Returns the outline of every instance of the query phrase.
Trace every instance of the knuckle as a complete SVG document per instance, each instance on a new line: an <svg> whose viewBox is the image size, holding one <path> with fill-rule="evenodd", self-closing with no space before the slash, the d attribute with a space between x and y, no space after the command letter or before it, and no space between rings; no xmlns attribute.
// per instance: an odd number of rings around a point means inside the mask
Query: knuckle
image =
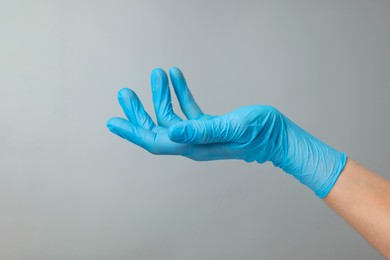
<svg viewBox="0 0 390 260"><path fill-rule="evenodd" d="M266 108L269 114L275 115L275 116L279 114L280 114L279 110L273 106L266 106Z"/></svg>

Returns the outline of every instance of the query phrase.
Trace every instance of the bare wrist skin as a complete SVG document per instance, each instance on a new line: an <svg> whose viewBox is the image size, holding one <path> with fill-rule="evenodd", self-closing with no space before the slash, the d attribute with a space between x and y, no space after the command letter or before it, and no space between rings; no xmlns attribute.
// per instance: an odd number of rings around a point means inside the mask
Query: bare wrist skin
<svg viewBox="0 0 390 260"><path fill-rule="evenodd" d="M333 188L323 200L323 201L345 220L373 246L378 250L386 257L390 259L390 181L369 170L351 159L349 157L345 166Z"/></svg>

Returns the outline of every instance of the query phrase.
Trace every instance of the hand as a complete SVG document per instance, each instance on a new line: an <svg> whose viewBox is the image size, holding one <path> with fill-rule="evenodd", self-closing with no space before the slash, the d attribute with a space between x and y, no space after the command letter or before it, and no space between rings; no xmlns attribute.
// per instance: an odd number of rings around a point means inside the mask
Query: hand
<svg viewBox="0 0 390 260"><path fill-rule="evenodd" d="M192 159L202 161L222 159L240 159L249 162L255 161L262 163L269 161L293 176L310 188L321 198L325 197L333 186L345 164L346 155L339 152L315 138L294 123L273 107L260 105L243 107L237 109L230 113L219 116L212 116L204 114L195 101L187 85L183 75L178 68L171 68L170 73L170 78L181 108L188 120L184 121L173 112L167 74L161 69L153 70L151 80L154 106L158 124L157 126L144 109L136 94L131 89L123 89L119 91L118 100L128 120L120 118L113 118L108 121L107 126L112 132L140 146L154 154L182 155Z"/></svg>

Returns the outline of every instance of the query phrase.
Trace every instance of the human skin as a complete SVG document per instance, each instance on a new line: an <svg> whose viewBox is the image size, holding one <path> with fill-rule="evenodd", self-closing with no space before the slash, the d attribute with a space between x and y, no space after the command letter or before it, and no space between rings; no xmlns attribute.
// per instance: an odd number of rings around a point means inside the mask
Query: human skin
<svg viewBox="0 0 390 260"><path fill-rule="evenodd" d="M390 181L367 169L350 158L346 159L340 154L283 117L276 109L264 106L255 106L242 108L226 116L214 117L204 114L197 104L188 88L183 76L177 68L171 68L171 79L182 110L189 121L184 121L173 112L167 76L163 70L157 69L152 75L152 89L154 105L158 124L155 124L143 107L135 92L129 89L122 89L118 94L118 100L124 111L128 120L121 118L111 118L107 124L110 131L145 149L154 154L182 155L195 160L240 159L250 162L255 160L261 163L266 160L255 158L262 154L269 155L274 154L279 161L286 162L292 167L280 167L286 172L291 174L308 187L314 191L318 183L323 187L323 183L327 183L326 193L320 192L317 196L322 199L338 214L342 217L373 246L385 256L390 259ZM255 133L246 140L240 129L249 129L245 126L251 126ZM277 140L289 140L287 147L278 145ZM282 122L278 125L290 126L286 128L274 127L274 122ZM256 127L265 117L266 121L258 131ZM286 136L280 129L288 129L290 134ZM272 159L272 155L270 158L276 167L281 165L276 161ZM175 129L180 131L178 135L173 134ZM335 165L342 166L342 169L331 167ZM329 176L334 177L332 182L325 182L330 180ZM275 137L272 142L267 136ZM178 124L186 127L177 128ZM269 145L262 146L263 141ZM292 156L280 157L285 154ZM273 149L267 151L268 146ZM289 154L288 149L294 153ZM280 150L280 154L274 152ZM336 173L331 169L337 169Z"/></svg>
<svg viewBox="0 0 390 260"><path fill-rule="evenodd" d="M364 238L375 248L390 260L390 181L371 171L348 157L346 164L337 181L327 196L322 200L348 223Z"/></svg>

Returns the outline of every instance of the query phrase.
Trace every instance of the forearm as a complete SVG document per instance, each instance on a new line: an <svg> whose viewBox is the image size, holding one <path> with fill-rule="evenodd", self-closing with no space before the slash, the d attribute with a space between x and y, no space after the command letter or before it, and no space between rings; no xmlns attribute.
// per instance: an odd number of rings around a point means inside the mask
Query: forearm
<svg viewBox="0 0 390 260"><path fill-rule="evenodd" d="M379 250L385 257L390 258L390 181L389 181L360 165L356 162L348 158L346 165L334 186L325 199L324 197L324 202L343 218L373 246Z"/></svg>
<svg viewBox="0 0 390 260"><path fill-rule="evenodd" d="M183 120L173 112L169 87L168 77L162 69L154 69L151 78L153 100L158 124L155 123L144 109L135 92L129 89L121 89L118 94L118 100L128 120L121 118L111 118L107 123L107 127L115 134L130 141L154 154L180 155L199 161L226 159L240 159L249 162L255 161L262 163L269 161L297 179L313 191L340 215L377 249L390 258L390 182L349 159L346 166L345 154L334 149L317 139L286 117L274 107L261 105L241 107L229 113L218 116L205 115L194 100L181 71L173 67L170 71L170 78L181 108L188 120Z"/></svg>

